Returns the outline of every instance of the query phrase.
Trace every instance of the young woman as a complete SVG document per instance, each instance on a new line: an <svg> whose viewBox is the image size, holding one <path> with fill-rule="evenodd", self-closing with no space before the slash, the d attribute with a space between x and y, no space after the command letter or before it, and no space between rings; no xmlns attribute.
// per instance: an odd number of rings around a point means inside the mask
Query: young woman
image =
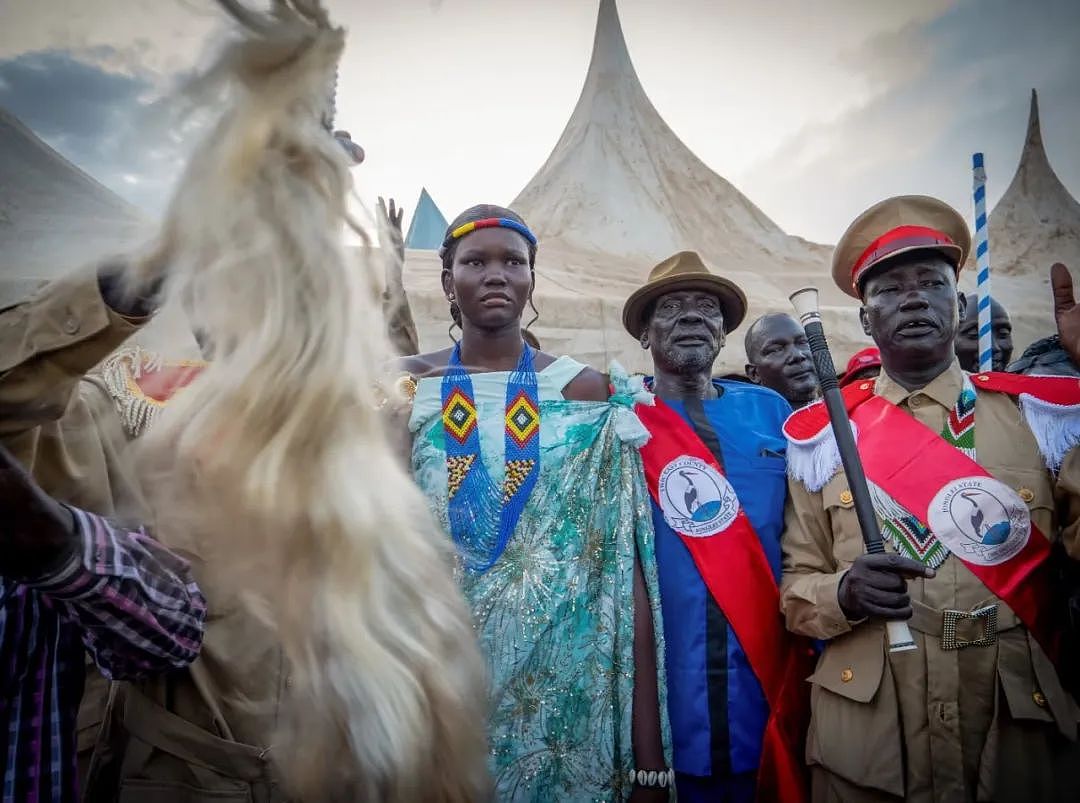
<svg viewBox="0 0 1080 803"><path fill-rule="evenodd" d="M624 375L608 377L565 356L557 358L526 345L522 335L522 313L532 302L537 241L521 218L506 208L478 205L451 223L442 250L442 283L454 319L460 319L461 339L451 348L406 359L403 367L417 381L409 427L413 434L412 467L417 480L458 549L462 583L489 666L492 688L490 735L498 800L667 800L666 726L661 713L657 654L661 646L649 502L636 449L647 435L630 408L641 388Z"/></svg>

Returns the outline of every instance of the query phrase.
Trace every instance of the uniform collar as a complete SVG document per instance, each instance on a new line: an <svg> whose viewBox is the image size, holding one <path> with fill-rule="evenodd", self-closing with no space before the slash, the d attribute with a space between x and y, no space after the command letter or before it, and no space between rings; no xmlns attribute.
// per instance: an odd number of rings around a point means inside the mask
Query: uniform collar
<svg viewBox="0 0 1080 803"><path fill-rule="evenodd" d="M947 369L922 388L909 392L891 378L883 367L875 386L875 393L897 406L914 394L921 394L929 397L942 406L948 409L954 408L963 386L963 372L955 358Z"/></svg>

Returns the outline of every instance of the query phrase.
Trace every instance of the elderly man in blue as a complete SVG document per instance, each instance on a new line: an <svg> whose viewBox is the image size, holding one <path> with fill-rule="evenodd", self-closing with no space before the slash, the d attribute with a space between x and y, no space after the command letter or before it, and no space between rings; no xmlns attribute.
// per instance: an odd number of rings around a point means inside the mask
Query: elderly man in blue
<svg viewBox="0 0 1080 803"><path fill-rule="evenodd" d="M785 442L780 428L792 409L778 393L756 385L712 379L712 367L726 337L745 317L747 299L737 285L710 272L697 254L683 251L654 267L647 283L630 296L623 310L623 325L653 355L655 406L636 408L652 437L641 452L653 505L657 562L666 647L668 702L679 801L801 801L807 798L801 749L806 649L785 633L779 613L780 540L786 495Z"/></svg>

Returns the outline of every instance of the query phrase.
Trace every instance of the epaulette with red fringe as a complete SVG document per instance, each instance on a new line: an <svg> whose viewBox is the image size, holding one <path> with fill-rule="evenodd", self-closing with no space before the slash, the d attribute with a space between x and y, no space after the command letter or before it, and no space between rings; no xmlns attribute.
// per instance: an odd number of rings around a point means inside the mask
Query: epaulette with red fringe
<svg viewBox="0 0 1080 803"><path fill-rule="evenodd" d="M1021 411L1036 440L1047 467L1056 473L1070 449L1080 444L1080 378L1062 376L1009 374L1001 372L985 372L970 376L976 391L988 391L1006 394L1017 399Z"/></svg>

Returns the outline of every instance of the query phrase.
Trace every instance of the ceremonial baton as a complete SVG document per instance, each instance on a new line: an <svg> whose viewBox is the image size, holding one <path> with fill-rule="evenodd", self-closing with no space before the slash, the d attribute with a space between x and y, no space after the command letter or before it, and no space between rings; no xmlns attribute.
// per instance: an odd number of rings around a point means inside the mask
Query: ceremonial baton
<svg viewBox="0 0 1080 803"><path fill-rule="evenodd" d="M872 554L884 554L885 550L860 457L858 453L850 422L824 332L818 302L818 290L812 286L798 290L790 296L790 300L805 331L832 428L839 450L867 553ZM899 620L885 620L890 653L917 649L906 622Z"/></svg>

